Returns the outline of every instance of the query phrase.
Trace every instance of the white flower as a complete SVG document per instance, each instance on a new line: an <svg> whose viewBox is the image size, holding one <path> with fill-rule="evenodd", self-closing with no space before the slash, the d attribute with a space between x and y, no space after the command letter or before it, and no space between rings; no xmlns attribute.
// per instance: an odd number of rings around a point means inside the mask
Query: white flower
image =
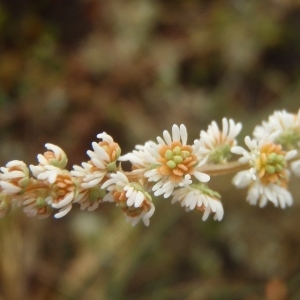
<svg viewBox="0 0 300 300"><path fill-rule="evenodd" d="M250 151L249 151L244 148L240 146L236 146L232 147L231 152L243 156L239 158L239 162L244 163L250 163L250 165L253 165L260 154L262 147L266 147L269 148L268 145L274 145L274 146L277 150L275 151L281 151L281 147L282 146L273 144L274 139L279 135L279 134L278 130L269 135L264 136L263 138L258 141L254 139L252 139L248 136L246 136L244 141L246 145ZM293 156L297 154L293 151Z"/></svg>
<svg viewBox="0 0 300 300"><path fill-rule="evenodd" d="M5 167L1 167L0 169L3 173L0 173L0 185L3 190L2 192L6 194L16 194L24 190L28 184L29 182L29 170L25 163L21 161L15 160L8 162Z"/></svg>
<svg viewBox="0 0 300 300"><path fill-rule="evenodd" d="M250 169L245 171L241 171L236 174L233 179L233 184L239 188L244 188L250 185L252 179L253 181L257 178L255 174L256 172L254 168L250 168Z"/></svg>
<svg viewBox="0 0 300 300"><path fill-rule="evenodd" d="M119 161L130 161L132 165L132 171L133 173L137 173L144 172L151 169L151 166L157 164L157 159L159 158L159 154L157 152L157 144L152 141L148 141L143 145L137 145L135 146L136 150L134 150L131 152L119 157Z"/></svg>
<svg viewBox="0 0 300 300"><path fill-rule="evenodd" d="M73 176L79 178L77 179L81 181L81 186L84 190L85 189L91 188L97 186L105 176L107 172L106 168L102 169L100 169L96 167L91 163L84 162L80 165L83 167L76 165L73 166L73 170L70 172Z"/></svg>
<svg viewBox="0 0 300 300"><path fill-rule="evenodd" d="M278 144L282 145L283 149L287 150L298 149L300 148L300 108L297 114L288 113L284 110L280 111L275 111L273 115L269 116L268 121L263 121L261 125L255 127L254 131L254 135L256 139L258 139L265 135L271 134L277 131L277 135L273 137L273 141ZM299 164L296 160L295 162L291 163L291 168L294 173L300 177Z"/></svg>
<svg viewBox="0 0 300 300"><path fill-rule="evenodd" d="M194 176L200 181L205 182L209 181L210 176L200 171L200 164L194 151L192 146L187 145L187 132L186 128L183 124L179 126L173 124L172 131L172 136L166 129L163 133L163 138L157 137L158 144L151 142L140 148L139 151L127 156L128 159L132 161L139 159L139 165L146 169L153 168L143 173L149 182L155 182L155 183L152 189L155 196L164 195L165 199L171 195L175 187L187 185L187 184L191 183L190 178L185 175Z"/></svg>
<svg viewBox="0 0 300 300"><path fill-rule="evenodd" d="M59 147L55 145L48 143L44 146L50 151L46 151L42 156L42 154L38 154L37 159L38 157L39 165L35 166L34 165L30 165L30 169L33 174L36 178L40 178L38 176L42 173L48 171L52 169L64 169L66 166L68 160L66 155L64 151Z"/></svg>
<svg viewBox="0 0 300 300"><path fill-rule="evenodd" d="M94 151L88 150L87 153L91 160L86 163L82 163L82 167L78 166L73 166L74 170L70 173L76 177L82 177L82 182L81 186L86 189L96 186L101 182L108 172L115 171L116 169L116 162L120 155L121 150L118 144L114 142L111 136L104 132L96 136L103 140L99 143L93 142L92 145Z"/></svg>
<svg viewBox="0 0 300 300"><path fill-rule="evenodd" d="M179 202L181 203L181 206L185 207L189 210L193 210L196 209L200 211L204 212L202 219L204 221L207 219L210 213L214 213L214 219L219 221L223 218L224 212L222 204L218 198L217 200L217 193L212 191L206 187L197 186L192 185L186 187L180 188L174 191L172 195L172 203Z"/></svg>
<svg viewBox="0 0 300 300"><path fill-rule="evenodd" d="M61 169L51 165L46 165L42 168L44 168L44 171L37 175L37 179L42 181L46 181L51 184L55 182L56 180L57 175L63 171Z"/></svg>
<svg viewBox="0 0 300 300"><path fill-rule="evenodd" d="M106 189L110 192L103 198L103 201L107 201L114 202L122 209L126 216L126 220L131 223L132 226L135 226L141 219L147 227L148 226L150 217L154 214L155 208L152 202L151 197L143 188L140 183L134 182L130 182L124 173L118 171L116 174L111 174L111 179L108 179L101 187L102 189Z"/></svg>
<svg viewBox="0 0 300 300"><path fill-rule="evenodd" d="M202 164L207 163L225 163L230 157L230 149L237 144L236 137L240 132L242 128L242 123L235 123L232 119L222 118L222 132L219 128L216 122L214 120L208 127L208 131L200 131L200 139L194 141L194 149L198 156Z"/></svg>
<svg viewBox="0 0 300 300"><path fill-rule="evenodd" d="M300 146L300 108L297 114L288 113L288 112L284 110L280 111L276 111L269 117L268 121L263 121L261 125L255 126L253 134L256 139L259 140L275 132L279 132L277 136L273 136L273 142L277 143L282 145L285 150L290 150Z"/></svg>
<svg viewBox="0 0 300 300"><path fill-rule="evenodd" d="M50 195L44 200L55 209L60 209L59 212L54 215L55 218L60 218L64 216L71 210L72 206L72 201L73 203L77 194L77 189L76 184L73 179L70 173L66 170L61 170L57 172L54 183L51 179L52 178L48 178L48 182L50 186Z"/></svg>
<svg viewBox="0 0 300 300"><path fill-rule="evenodd" d="M249 187L247 199L251 204L255 204L258 202L261 207L265 206L268 200L276 206L283 208L292 204L292 199L291 194L287 191L287 187L289 174L287 168L287 161L294 157L297 153L296 149L287 152L282 150L281 145L270 142L277 133L278 132L274 132L265 138L258 141L252 140L248 136L245 138L245 142L250 151L248 151L241 147L233 147L232 152L243 156L238 160L242 163L248 163L250 168L247 170L239 172L233 177L233 184L240 188Z"/></svg>
<svg viewBox="0 0 300 300"><path fill-rule="evenodd" d="M32 191L30 191L26 192L18 197L18 205L20 206L24 206L23 212L29 217L33 217L44 218L48 217L51 214L52 210L50 206L46 203L45 198L45 194L46 190L41 190L39 189L41 188L32 186Z"/></svg>
<svg viewBox="0 0 300 300"><path fill-rule="evenodd" d="M75 198L73 202L76 203L80 204L80 209L83 210L87 209L89 211L93 211L99 207L100 202L102 202L104 195L105 197L106 192L103 190L97 187L86 189L79 187L77 192L77 196Z"/></svg>
<svg viewBox="0 0 300 300"><path fill-rule="evenodd" d="M145 199L145 192L143 192L141 186L137 183L134 182L130 183L128 179L124 173L118 171L116 174L111 174L111 179L109 179L102 185L101 189L106 189L111 192L116 190L123 193L123 197L125 194L126 201L126 205L129 206L133 206L136 208L140 207ZM109 196L104 196L104 202L108 197Z"/></svg>
<svg viewBox="0 0 300 300"><path fill-rule="evenodd" d="M126 220L128 222L132 225L130 226L134 226L141 220L142 220L145 226L149 226L150 222L150 216L151 218L155 211L155 207L151 201L149 204L149 206L150 206L147 211L144 211L138 215L137 216L125 214Z"/></svg>
<svg viewBox="0 0 300 300"><path fill-rule="evenodd" d="M293 202L292 196L289 191L275 183L271 183L267 185L263 185L260 181L254 181L250 186L246 200L252 205L256 205L258 202L260 207L264 207L267 203L269 201L273 203L275 207L280 206L283 210L287 206L291 206Z"/></svg>

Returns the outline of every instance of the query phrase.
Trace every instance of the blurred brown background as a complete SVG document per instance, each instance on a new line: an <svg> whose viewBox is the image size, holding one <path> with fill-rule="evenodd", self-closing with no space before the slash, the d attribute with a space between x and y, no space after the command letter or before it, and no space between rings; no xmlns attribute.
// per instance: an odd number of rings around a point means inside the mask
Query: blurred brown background
<svg viewBox="0 0 300 300"><path fill-rule="evenodd" d="M275 110L285 109L296 112L299 108L300 80L300 4L291 0L233 0L221 1L165 0L161 1L139 0L120 1L84 0L2 0L0 5L0 165L12 159L24 160L27 164L36 163L36 154L44 152L44 143L49 142L62 146L69 158L69 168L87 159L86 150L90 149L97 133L105 131L113 136L125 153L148 140L153 139L174 124L184 123L188 128L191 143L212 120L220 121L223 115L243 122L242 141L244 135L252 133L253 127ZM60 221L50 218L45 220L29 219L18 208L0 221L0 299L247 299L300 299L300 245L299 230L300 196L296 179L291 184L295 205L285 210L273 208L270 204L264 209L250 206L245 202L246 190L234 190L231 184L231 175L213 179L212 186L221 193L225 211L224 221L217 223L210 219L203 224L199 213L187 213L178 205L172 206L169 200L157 199L155 214L148 229L141 224L133 228L127 224L121 212L107 203L92 213L82 212L76 207Z"/></svg>

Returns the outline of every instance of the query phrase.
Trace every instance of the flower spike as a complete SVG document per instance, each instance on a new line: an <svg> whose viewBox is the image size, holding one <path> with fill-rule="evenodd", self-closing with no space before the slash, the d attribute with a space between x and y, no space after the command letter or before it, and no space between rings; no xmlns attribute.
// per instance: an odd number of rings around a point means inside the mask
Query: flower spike
<svg viewBox="0 0 300 300"><path fill-rule="evenodd" d="M45 144L47 151L37 156L38 164L27 166L23 161L13 160L0 169L0 217L5 216L16 203L28 217L44 218L54 214L55 218L65 217L77 204L81 210L93 211L106 203L114 203L123 213L127 222L134 226L141 222L148 227L155 210L154 202L161 197L170 198L172 203L179 203L187 211L197 211L202 213L202 220L206 221L211 213L214 220L222 221L224 212L220 194L208 187L208 183L217 176L234 173L232 184L238 188L248 188L246 200L252 205L266 206L270 201L276 207L285 208L293 204L293 196L287 188L291 175L300 176L300 110L295 114L283 111L276 111L265 121L254 128L253 137L245 136L245 148L238 145L237 138L241 131L242 124L231 119L223 118L220 129L216 121L212 121L206 131L201 130L199 138L194 140L194 144L188 144L188 133L185 125L173 125L170 132L166 130L154 141L146 141L144 145L136 145L133 151L121 156L121 149L111 136L104 132L97 135L100 141L92 143L92 150L87 150L88 160L73 166L71 171L66 169L68 159L64 151L58 146L49 143ZM120 163L125 161L131 162L131 170L124 171Z"/></svg>

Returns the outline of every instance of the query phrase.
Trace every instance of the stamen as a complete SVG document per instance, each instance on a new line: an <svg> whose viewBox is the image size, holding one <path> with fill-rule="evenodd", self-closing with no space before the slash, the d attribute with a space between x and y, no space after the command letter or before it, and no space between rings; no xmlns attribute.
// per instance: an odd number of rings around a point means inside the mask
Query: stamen
<svg viewBox="0 0 300 300"><path fill-rule="evenodd" d="M283 151L280 145L272 144L265 144L261 149L260 155L255 164L255 167L258 172L258 176L265 184L269 184L270 182L275 183L281 180L286 178L284 168L286 165L285 154L287 152Z"/></svg>
<svg viewBox="0 0 300 300"><path fill-rule="evenodd" d="M181 151L181 147L180 146L176 146L173 150L173 153L176 155L180 155Z"/></svg>
<svg viewBox="0 0 300 300"><path fill-rule="evenodd" d="M267 173L272 174L274 174L276 170L274 166L268 165L267 165L265 169L267 172Z"/></svg>
<svg viewBox="0 0 300 300"><path fill-rule="evenodd" d="M168 149L165 153L165 156L164 156L166 159L171 160L173 158L173 154L172 150Z"/></svg>
<svg viewBox="0 0 300 300"><path fill-rule="evenodd" d="M177 165L175 161L171 160L169 160L166 164L169 168L173 169L176 168Z"/></svg>
<svg viewBox="0 0 300 300"><path fill-rule="evenodd" d="M185 150L183 150L182 152L181 150L181 155L184 159L189 157L190 156L190 152Z"/></svg>
<svg viewBox="0 0 300 300"><path fill-rule="evenodd" d="M183 158L181 156L177 155L173 157L173 161L177 164L179 164L183 162Z"/></svg>

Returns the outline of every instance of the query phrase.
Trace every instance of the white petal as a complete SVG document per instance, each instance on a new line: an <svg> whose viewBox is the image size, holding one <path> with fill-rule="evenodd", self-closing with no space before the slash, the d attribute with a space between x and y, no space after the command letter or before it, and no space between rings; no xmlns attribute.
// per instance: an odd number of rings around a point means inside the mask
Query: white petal
<svg viewBox="0 0 300 300"><path fill-rule="evenodd" d="M292 151L288 151L286 154L285 159L288 160L289 160L297 155L297 150L290 150Z"/></svg>
<svg viewBox="0 0 300 300"><path fill-rule="evenodd" d="M50 172L48 179L49 183L52 184L56 181L57 175L58 175L57 172L53 171L54 172Z"/></svg>
<svg viewBox="0 0 300 300"><path fill-rule="evenodd" d="M124 189L126 192L126 197L130 197L134 190L135 189L131 186L128 186L128 185L124 187Z"/></svg>
<svg viewBox="0 0 300 300"><path fill-rule="evenodd" d="M104 132L99 134L98 133L97 138L102 139L102 140L107 142L111 144L112 143L114 142L112 137L106 133Z"/></svg>
<svg viewBox="0 0 300 300"><path fill-rule="evenodd" d="M222 121L222 134L224 137L228 135L228 122L227 118L223 118Z"/></svg>
<svg viewBox="0 0 300 300"><path fill-rule="evenodd" d="M127 201L127 205L130 206L134 205L135 203L137 194L136 191L132 193L131 194L128 198Z"/></svg>
<svg viewBox="0 0 300 300"><path fill-rule="evenodd" d="M41 165L45 165L49 164L48 160L41 154L38 154L37 157L38 160Z"/></svg>
<svg viewBox="0 0 300 300"><path fill-rule="evenodd" d="M92 158L91 160L94 165L98 168L102 170L102 169L106 169L106 165L101 161L100 162L99 158Z"/></svg>
<svg viewBox="0 0 300 300"><path fill-rule="evenodd" d="M13 160L9 162L6 164L6 167L11 168L9 167L22 166L26 166L26 164L22 161L17 160Z"/></svg>
<svg viewBox="0 0 300 300"><path fill-rule="evenodd" d="M231 148L231 152L238 155L243 155L244 151L245 153L246 151L243 147L239 146L234 146Z"/></svg>
<svg viewBox="0 0 300 300"><path fill-rule="evenodd" d="M17 171L11 171L5 174L0 174L1 178L4 179L8 179L17 178L24 177L25 173L24 175L24 172L16 170Z"/></svg>
<svg viewBox="0 0 300 300"><path fill-rule="evenodd" d="M126 175L123 173L119 171L117 172L117 176L122 183L128 184L129 182L129 181ZM111 175L114 176L114 174Z"/></svg>
<svg viewBox="0 0 300 300"><path fill-rule="evenodd" d="M152 190L155 191L162 187L164 183L163 181L159 181L153 186Z"/></svg>
<svg viewBox="0 0 300 300"><path fill-rule="evenodd" d="M251 181L251 176L249 172L250 171L240 171L233 177L232 181L235 186L239 188L243 188L249 185Z"/></svg>
<svg viewBox="0 0 300 300"><path fill-rule="evenodd" d="M50 143L46 143L45 145L46 149L50 150L54 152L54 156L57 158L60 158L61 156L65 155L64 151L59 147L55 145Z"/></svg>
<svg viewBox="0 0 300 300"><path fill-rule="evenodd" d="M57 203L52 203L52 207L58 209L63 207L70 203L73 199L75 194L73 193L75 192L70 192L72 193L67 194L65 198Z"/></svg>
<svg viewBox="0 0 300 300"><path fill-rule="evenodd" d="M194 171L193 175L201 182L208 182L210 180L210 176L204 173L198 171Z"/></svg>
<svg viewBox="0 0 300 300"><path fill-rule="evenodd" d="M184 145L186 145L188 136L186 127L184 126L186 125L181 124L180 127L180 133L183 146Z"/></svg>
<svg viewBox="0 0 300 300"><path fill-rule="evenodd" d="M163 136L165 140L167 145L169 145L173 142L172 141L170 134L167 130L164 130L163 132Z"/></svg>
<svg viewBox="0 0 300 300"><path fill-rule="evenodd" d="M160 145L166 145L165 141L160 137L158 135L157 140Z"/></svg>
<svg viewBox="0 0 300 300"><path fill-rule="evenodd" d="M83 182L81 185L81 187L85 189L93 187L100 183L100 181L103 179L100 177L87 182Z"/></svg>
<svg viewBox="0 0 300 300"><path fill-rule="evenodd" d="M175 123L172 127L172 137L173 141L180 141L180 132L179 128Z"/></svg>
<svg viewBox="0 0 300 300"><path fill-rule="evenodd" d="M210 213L210 207L207 207L205 210L203 215L202 218L203 221L206 221Z"/></svg>
<svg viewBox="0 0 300 300"><path fill-rule="evenodd" d="M4 189L5 193L10 194L14 194L20 192L22 189L21 188L14 185L10 183L5 181L1 181L0 184L3 189Z"/></svg>
<svg viewBox="0 0 300 300"><path fill-rule="evenodd" d="M136 207L140 207L144 200L144 195L141 191L137 191L139 192L137 193L134 206Z"/></svg>
<svg viewBox="0 0 300 300"><path fill-rule="evenodd" d="M64 216L71 210L72 206L72 204L68 204L70 205L66 206L59 211L59 213L57 213L53 216L56 218L60 218Z"/></svg>

